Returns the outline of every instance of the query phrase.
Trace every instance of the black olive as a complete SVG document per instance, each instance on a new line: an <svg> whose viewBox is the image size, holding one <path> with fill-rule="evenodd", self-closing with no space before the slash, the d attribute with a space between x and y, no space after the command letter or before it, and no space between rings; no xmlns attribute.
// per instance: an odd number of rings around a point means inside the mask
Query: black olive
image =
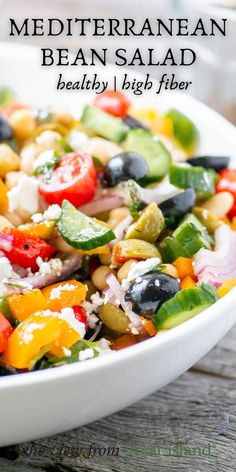
<svg viewBox="0 0 236 472"><path fill-rule="evenodd" d="M112 187L118 184L119 182L124 181L131 179L138 181L144 177L147 176L149 171L147 163L141 155L135 152L123 152L112 157L104 169L102 177L102 182L103 186L108 187Z"/></svg>
<svg viewBox="0 0 236 472"><path fill-rule="evenodd" d="M196 194L195 189L189 188L184 191L166 200L159 205L159 207L162 212L165 219L165 224L170 227L174 225L181 218L191 211L195 203L196 199Z"/></svg>
<svg viewBox="0 0 236 472"><path fill-rule="evenodd" d="M8 141L9 140L13 138L13 132L10 126L6 120L5 120L3 116L0 116L0 142Z"/></svg>
<svg viewBox="0 0 236 472"><path fill-rule="evenodd" d="M226 156L211 156L205 155L203 156L194 156L188 159L187 161L190 165L195 166L199 166L203 167L207 169L209 168L213 169L218 172L228 167L230 160L230 158Z"/></svg>
<svg viewBox="0 0 236 472"><path fill-rule="evenodd" d="M135 118L129 115L127 115L123 120L129 127L130 128L140 128L145 130L149 130L149 127Z"/></svg>
<svg viewBox="0 0 236 472"><path fill-rule="evenodd" d="M125 295L125 300L130 301L134 312L147 318L151 318L155 312L159 309L162 304L174 296L180 289L180 284L176 279L164 273L158 272L152 272L138 278L137 281L131 284Z"/></svg>

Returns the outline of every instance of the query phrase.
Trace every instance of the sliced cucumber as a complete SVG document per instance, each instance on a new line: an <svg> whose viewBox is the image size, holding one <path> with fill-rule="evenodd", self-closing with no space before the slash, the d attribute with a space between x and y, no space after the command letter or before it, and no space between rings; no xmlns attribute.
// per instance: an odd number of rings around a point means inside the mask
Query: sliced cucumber
<svg viewBox="0 0 236 472"><path fill-rule="evenodd" d="M172 236L168 236L163 240L159 246L159 249L165 262L172 262L176 259L181 256L186 257L191 257L203 247L211 250L211 245L213 241L211 237L208 233L205 226L192 214L188 214L184 219L178 227L173 233Z"/></svg>
<svg viewBox="0 0 236 472"><path fill-rule="evenodd" d="M170 329L188 320L207 308L219 299L216 289L210 285L202 284L201 286L185 290L180 291L172 298L163 304L156 314L153 316L152 320L157 330L164 329Z"/></svg>
<svg viewBox="0 0 236 472"><path fill-rule="evenodd" d="M93 106L88 105L84 109L83 114L81 118L81 122L88 128L102 137L115 142L120 142L124 140L128 132L129 128L122 120L111 115Z"/></svg>
<svg viewBox="0 0 236 472"><path fill-rule="evenodd" d="M173 126L174 135L176 139L184 148L189 149L193 148L196 146L198 139L198 133L197 129L192 121L182 113L176 109L172 109L167 112L166 116L171 119Z"/></svg>
<svg viewBox="0 0 236 472"><path fill-rule="evenodd" d="M86 251L105 245L115 238L114 232L109 228L101 224L94 219L87 216L80 212L71 204L66 199L62 203L62 213L56 224L58 230L64 240L73 247Z"/></svg>
<svg viewBox="0 0 236 472"><path fill-rule="evenodd" d="M171 164L170 169L170 183L178 187L183 188L192 188L196 190L198 200L204 200L210 198L215 192L215 186L218 180L218 176L216 172L212 169L208 170L202 167L195 167L184 165Z"/></svg>
<svg viewBox="0 0 236 472"><path fill-rule="evenodd" d="M146 180L150 181L154 181L164 176L168 173L171 160L171 156L169 152L162 142L155 137L147 130L142 129L131 129L128 133L127 138L124 145L126 151L130 151L137 152L143 156L147 163L149 168L149 174Z"/></svg>

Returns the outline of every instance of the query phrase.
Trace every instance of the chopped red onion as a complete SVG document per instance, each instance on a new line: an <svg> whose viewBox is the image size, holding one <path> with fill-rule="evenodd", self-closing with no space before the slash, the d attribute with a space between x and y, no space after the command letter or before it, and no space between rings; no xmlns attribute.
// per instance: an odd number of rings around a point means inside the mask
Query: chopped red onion
<svg viewBox="0 0 236 472"><path fill-rule="evenodd" d="M62 268L60 274L56 271L52 271L48 274L40 274L40 273L21 278L19 282L25 283L35 288L42 288L49 285L63 280L69 276L75 271L81 268L82 256L78 254L70 254L68 255L63 255L59 256L62 260ZM14 284L16 279L9 279L5 282L9 282L9 284Z"/></svg>
<svg viewBox="0 0 236 472"><path fill-rule="evenodd" d="M132 311L132 306L131 302L126 302L125 299L125 293L118 280L114 274L110 273L106 278L107 283L111 292L115 298L119 303L127 316L128 316L132 324L132 325L137 324L141 324L140 318L137 314Z"/></svg>
<svg viewBox="0 0 236 472"><path fill-rule="evenodd" d="M92 201L86 204L79 207L78 209L82 212L89 216L95 215L101 212L108 211L112 209L117 208L121 206L123 202L123 198L122 197L113 195L113 196L103 198L95 200Z"/></svg>
<svg viewBox="0 0 236 472"><path fill-rule="evenodd" d="M11 235L6 234L2 233L0 233L0 250L2 250L6 252L10 252L13 246L13 241L14 237Z"/></svg>
<svg viewBox="0 0 236 472"><path fill-rule="evenodd" d="M215 232L215 250L211 251L203 248L196 253L194 257L194 271L200 282L202 282L219 287L226 279L231 278L236 279L236 232L231 229L228 225L222 224Z"/></svg>
<svg viewBox="0 0 236 472"><path fill-rule="evenodd" d="M129 214L123 219L121 221L117 226L114 231L115 235L116 235L116 239L111 242L110 245L111 248L115 246L114 245L123 239L125 231L129 226L132 222L132 216Z"/></svg>

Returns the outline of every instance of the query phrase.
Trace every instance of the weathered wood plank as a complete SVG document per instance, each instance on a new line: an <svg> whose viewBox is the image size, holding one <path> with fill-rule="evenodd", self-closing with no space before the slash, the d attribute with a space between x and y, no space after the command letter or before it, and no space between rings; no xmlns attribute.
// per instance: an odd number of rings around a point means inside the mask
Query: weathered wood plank
<svg viewBox="0 0 236 472"><path fill-rule="evenodd" d="M172 383L153 395L112 416L75 430L45 439L23 444L16 447L0 450L0 472L55 472L66 471L91 472L156 471L179 471L230 472L236 469L236 450L235 446L236 434L236 327L219 344L215 349L197 364L194 369L188 372ZM189 448L182 451L182 456L177 454L180 449L173 449L181 443Z"/></svg>

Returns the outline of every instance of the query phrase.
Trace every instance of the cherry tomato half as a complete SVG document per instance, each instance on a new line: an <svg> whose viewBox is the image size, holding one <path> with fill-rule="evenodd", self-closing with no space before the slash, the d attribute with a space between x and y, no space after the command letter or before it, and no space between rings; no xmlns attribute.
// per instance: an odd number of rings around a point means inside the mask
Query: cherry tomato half
<svg viewBox="0 0 236 472"><path fill-rule="evenodd" d="M96 188L96 170L92 159L90 155L83 153L74 152L66 155L61 158L58 165L53 172L51 178L47 180L45 176L42 177L39 187L39 190L49 204L57 204L61 205L62 201L66 199L75 206L77 207L90 201L94 196Z"/></svg>
<svg viewBox="0 0 236 472"><path fill-rule="evenodd" d="M50 259L56 250L51 246L41 239L35 236L30 236L19 230L14 228L5 228L0 235L0 242L4 235L9 236L9 248L7 245L3 245L1 249L4 253L11 263L20 265L25 268L31 268L32 271L38 271L38 265L36 261L39 256L44 260L46 259Z"/></svg>
<svg viewBox="0 0 236 472"><path fill-rule="evenodd" d="M124 118L127 114L129 108L131 104L131 102L123 93L118 91L116 92L111 90L107 90L100 95L97 95L94 101L94 105L104 111L113 115L117 117Z"/></svg>
<svg viewBox="0 0 236 472"><path fill-rule="evenodd" d="M233 195L234 199L234 204L233 206L228 214L228 216L230 219L236 216L236 170L234 169L225 169L219 173L220 179L216 186L216 192L228 191L229 192Z"/></svg>
<svg viewBox="0 0 236 472"><path fill-rule="evenodd" d="M81 306L73 306L73 309L75 317L77 320L85 324L85 328L87 331L87 313L85 309Z"/></svg>

